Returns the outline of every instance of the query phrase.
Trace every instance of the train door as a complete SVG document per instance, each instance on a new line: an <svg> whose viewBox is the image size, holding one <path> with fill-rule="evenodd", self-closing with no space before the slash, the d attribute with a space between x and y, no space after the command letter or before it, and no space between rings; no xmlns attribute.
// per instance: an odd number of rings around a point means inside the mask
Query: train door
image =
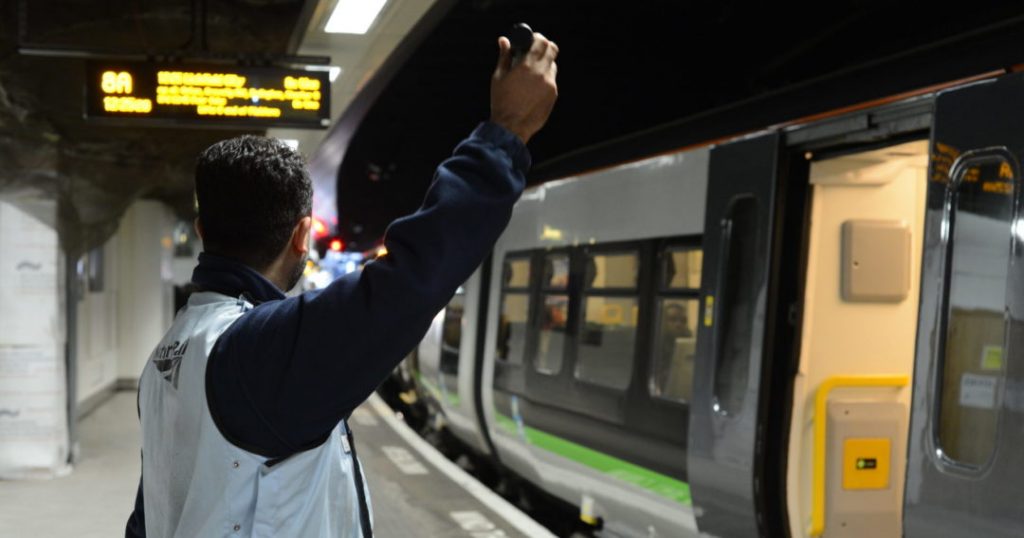
<svg viewBox="0 0 1024 538"><path fill-rule="evenodd" d="M910 397L909 382L913 368L920 285L919 278L927 184L928 141L920 138L854 150L844 146L842 152L824 150L806 154L810 161L807 179L810 208L807 224L800 341L792 384L792 408L787 457L786 490L790 537L823 536L827 538L871 536L899 537Z"/></svg>
<svg viewBox="0 0 1024 538"><path fill-rule="evenodd" d="M701 533L719 536L757 536L759 532L756 483L759 470L757 451L759 408L765 397L761 373L769 371L766 351L774 334L769 281L781 134L770 133L718 146L711 150L705 225L701 320L699 324L690 419L688 466L693 506Z"/></svg>
<svg viewBox="0 0 1024 538"><path fill-rule="evenodd" d="M904 508L904 532L906 537L1024 536L1024 505L1020 501L1024 480L1024 461L1019 453L1024 443L1024 362L1017 347L1024 344L1024 238L1020 210L1020 163L1024 147L1024 76L1014 75L938 94L931 144L920 313Z"/></svg>

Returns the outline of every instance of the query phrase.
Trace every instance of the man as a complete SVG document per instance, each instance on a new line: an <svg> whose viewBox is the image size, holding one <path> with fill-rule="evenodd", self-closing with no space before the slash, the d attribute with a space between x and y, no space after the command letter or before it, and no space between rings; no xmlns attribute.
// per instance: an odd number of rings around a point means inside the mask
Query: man
<svg viewBox="0 0 1024 538"><path fill-rule="evenodd" d="M666 338L670 338L674 342L675 338L680 337L691 337L692 334L685 309L682 303L679 302L665 303L663 314L663 334Z"/></svg>
<svg viewBox="0 0 1024 538"><path fill-rule="evenodd" d="M499 60L491 82L491 121L480 125L439 168L422 206L415 214L394 221L384 236L388 254L321 290L286 299L282 291L296 285L308 254L312 187L301 157L275 140L246 136L214 144L199 157L196 170L197 228L205 246L193 276L194 292L149 361L140 379L139 408L143 438L143 471L135 508L126 528L126 536L183 537L235 536L322 537L372 536L372 529L365 485L346 420L421 338L434 316L490 250L510 218L512 206L523 189L530 160L524 144L545 124L556 98L556 46L538 33L523 61L513 64L508 39L499 39Z"/></svg>

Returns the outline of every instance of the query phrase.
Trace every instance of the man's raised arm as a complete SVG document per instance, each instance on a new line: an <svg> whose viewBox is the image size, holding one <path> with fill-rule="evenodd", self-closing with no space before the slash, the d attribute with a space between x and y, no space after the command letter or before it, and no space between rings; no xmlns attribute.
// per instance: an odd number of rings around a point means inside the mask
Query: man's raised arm
<svg viewBox="0 0 1024 538"><path fill-rule="evenodd" d="M361 273L348 274L321 291L261 305L242 317L220 338L208 365L210 409L227 435L270 456L286 455L320 443L342 418L363 401L418 342L436 314L482 261L509 221L513 205L522 192L530 159L524 144L546 123L556 98L557 45L535 33L533 45L521 61L513 64L508 39L499 39L500 58L491 83L491 121L482 124L439 166L420 210L391 224L384 236L388 254L368 264Z"/></svg>

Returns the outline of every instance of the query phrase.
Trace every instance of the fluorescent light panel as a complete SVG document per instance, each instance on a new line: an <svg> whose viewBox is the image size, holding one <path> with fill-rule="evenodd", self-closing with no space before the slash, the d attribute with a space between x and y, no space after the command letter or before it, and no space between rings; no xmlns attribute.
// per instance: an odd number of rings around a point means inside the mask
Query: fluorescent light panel
<svg viewBox="0 0 1024 538"><path fill-rule="evenodd" d="M324 30L329 33L365 34L385 4L387 0L338 0L333 12L329 18Z"/></svg>
<svg viewBox="0 0 1024 538"><path fill-rule="evenodd" d="M309 66L305 66L307 71L313 71L328 72L330 82L334 82L343 70L340 66L326 66L313 65Z"/></svg>

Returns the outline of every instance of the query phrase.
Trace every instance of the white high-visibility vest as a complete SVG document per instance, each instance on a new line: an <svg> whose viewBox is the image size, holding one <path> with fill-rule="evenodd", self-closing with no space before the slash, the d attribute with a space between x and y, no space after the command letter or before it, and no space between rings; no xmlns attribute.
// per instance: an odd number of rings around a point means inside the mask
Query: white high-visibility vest
<svg viewBox="0 0 1024 538"><path fill-rule="evenodd" d="M218 337L252 305L246 301L211 292L194 293L145 366L140 382L139 404L143 441L143 490L146 533L149 538L262 537L299 537L334 538L362 536L356 473L359 468L350 447L346 423L341 421L322 445L277 461L240 448L226 439L212 420L206 397L206 365Z"/></svg>

